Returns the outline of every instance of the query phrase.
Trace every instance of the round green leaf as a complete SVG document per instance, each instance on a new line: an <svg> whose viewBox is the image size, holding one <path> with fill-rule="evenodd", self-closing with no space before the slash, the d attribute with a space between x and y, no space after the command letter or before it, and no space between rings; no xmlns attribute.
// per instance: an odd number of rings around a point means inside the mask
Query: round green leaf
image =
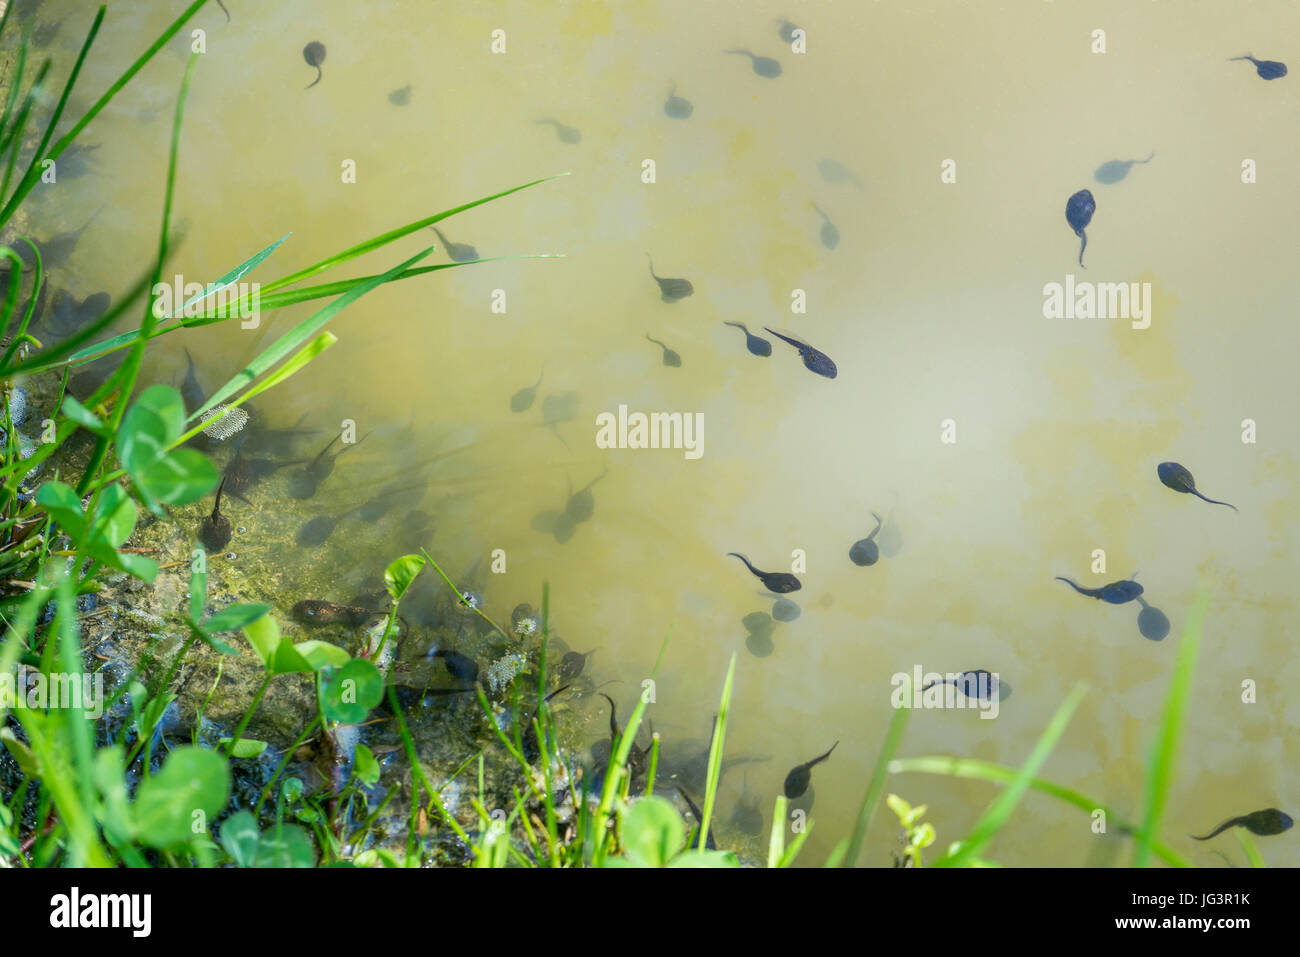
<svg viewBox="0 0 1300 957"><path fill-rule="evenodd" d="M206 836L208 823L225 805L229 795L230 778L227 763L213 751L184 745L173 750L161 770L140 785L134 803L137 832L144 843L157 848L167 848L181 846L200 836Z"/></svg>
<svg viewBox="0 0 1300 957"><path fill-rule="evenodd" d="M384 690L384 677L371 662L360 659L352 659L336 672L323 677L323 704L325 717L346 724L354 724L364 720L368 712L381 701Z"/></svg>
<svg viewBox="0 0 1300 957"><path fill-rule="evenodd" d="M662 798L650 797L634 802L623 815L621 822L621 835L628 859L632 864L642 867L662 867L681 849L686 837L685 825L672 803Z"/></svg>
<svg viewBox="0 0 1300 957"><path fill-rule="evenodd" d="M259 833L257 824L252 813L245 809L232 815L221 824L220 831L221 844L226 852L238 866L249 867L254 863L259 839Z"/></svg>
<svg viewBox="0 0 1300 957"><path fill-rule="evenodd" d="M400 600L425 564L425 560L422 556L410 554L401 557L390 564L385 572L385 583L389 593L395 601Z"/></svg>

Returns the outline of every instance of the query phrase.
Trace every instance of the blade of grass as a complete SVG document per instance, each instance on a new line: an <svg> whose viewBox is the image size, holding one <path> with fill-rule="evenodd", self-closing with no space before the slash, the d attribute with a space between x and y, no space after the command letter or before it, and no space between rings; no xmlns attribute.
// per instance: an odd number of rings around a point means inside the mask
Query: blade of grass
<svg viewBox="0 0 1300 957"><path fill-rule="evenodd" d="M1039 739L1029 757L1019 770L1010 786L1003 791L976 823L969 835L961 842L956 850L935 861L934 867L961 867L974 860L1009 819L1023 794L1055 746L1087 689L1081 682L1076 685L1056 712Z"/></svg>
<svg viewBox="0 0 1300 957"><path fill-rule="evenodd" d="M875 813L883 794L889 767L899 747L909 719L911 707L905 706L896 708L888 726L885 739L853 828L851 839L841 865L847 867L856 867L867 834ZM901 689L903 701L911 702L913 690L910 676L905 676L905 682Z"/></svg>
<svg viewBox="0 0 1300 957"><path fill-rule="evenodd" d="M1151 850L1151 835L1157 833L1174 775L1174 766L1187 701L1190 695L1201 633L1210 598L1210 590L1202 588L1198 592L1187 618L1179 644L1173 677L1165 705L1161 725L1148 766L1142 825L1138 832L1134 861L1134 867L1145 867Z"/></svg>
<svg viewBox="0 0 1300 957"><path fill-rule="evenodd" d="M1018 773L1018 769L981 760L934 756L897 759L888 766L890 773L923 773L945 775L1000 784L1014 783ZM1078 808L1089 816L1098 810L1103 811L1109 824L1121 832L1135 833L1137 828L1112 809L1089 797L1048 780L1035 777L1029 783L1029 787ZM1152 840L1152 851L1173 867L1188 867L1188 862L1162 843Z"/></svg>
<svg viewBox="0 0 1300 957"><path fill-rule="evenodd" d="M1243 849L1252 868L1263 868L1267 866L1263 860L1253 840L1245 828L1238 827L1233 829L1236 836Z"/></svg>
<svg viewBox="0 0 1300 957"><path fill-rule="evenodd" d="M720 782L726 724L732 692L736 656L733 652L725 680L717 719L710 748L703 809L700 825L701 843L702 848L707 837L716 799L716 793Z"/></svg>

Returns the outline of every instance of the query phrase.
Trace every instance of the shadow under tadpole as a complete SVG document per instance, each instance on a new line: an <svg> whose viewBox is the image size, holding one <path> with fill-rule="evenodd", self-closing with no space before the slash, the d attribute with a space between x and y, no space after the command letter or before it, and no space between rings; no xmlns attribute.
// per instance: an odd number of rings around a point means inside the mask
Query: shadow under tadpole
<svg viewBox="0 0 1300 957"><path fill-rule="evenodd" d="M1141 607L1137 621L1139 630L1143 637L1153 641L1163 640L1170 632L1170 622L1167 616L1159 609L1148 604L1140 595L1137 600Z"/></svg>
<svg viewBox="0 0 1300 957"><path fill-rule="evenodd" d="M774 620L767 612L757 611L747 615L742 619L741 623L748 633L745 645L752 655L759 658L770 656L774 650L772 635L774 631Z"/></svg>
<svg viewBox="0 0 1300 957"><path fill-rule="evenodd" d="M781 622L790 622L800 617L801 609L798 604L786 597L762 589L758 594L762 597L774 600L771 612L771 618Z"/></svg>

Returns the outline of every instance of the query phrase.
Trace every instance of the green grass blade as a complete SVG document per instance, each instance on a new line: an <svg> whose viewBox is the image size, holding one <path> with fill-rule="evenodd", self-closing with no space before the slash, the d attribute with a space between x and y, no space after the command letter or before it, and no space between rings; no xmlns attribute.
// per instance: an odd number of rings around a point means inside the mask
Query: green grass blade
<svg viewBox="0 0 1300 957"><path fill-rule="evenodd" d="M775 801L769 841L767 863L768 868L776 868L784 854L784 832L787 807L787 800L783 794L778 794Z"/></svg>
<svg viewBox="0 0 1300 957"><path fill-rule="evenodd" d="M899 747L909 719L911 707L896 708L888 726L886 736L856 820L848 847L841 866L856 867L871 823L884 791L888 770ZM901 690L903 700L910 703L913 692L910 675Z"/></svg>
<svg viewBox="0 0 1300 957"><path fill-rule="evenodd" d="M265 292L270 293L345 262L349 261L461 212L474 208L523 190L568 175L568 172L532 181L430 216L374 237L271 283L264 287Z"/></svg>
<svg viewBox="0 0 1300 957"><path fill-rule="evenodd" d="M77 123L47 153L43 148L37 152L32 165L14 193L0 212L0 223L7 222L23 201L39 177L37 172L40 160L47 158L56 159L149 61L183 26L208 0L195 0L106 91ZM64 94L65 101L81 64L106 9L101 6L92 30ZM54 128L53 120L49 129Z"/></svg>
<svg viewBox="0 0 1300 957"><path fill-rule="evenodd" d="M1086 692L1086 687L1080 683L1075 686L1057 711L1040 737L1029 757L1019 770L1010 786L1003 791L976 823L969 835L962 841L956 851L936 860L933 867L962 867L974 860L1009 819L1020 799L1063 733L1078 704Z"/></svg>
<svg viewBox="0 0 1300 957"><path fill-rule="evenodd" d="M1000 784L1010 784L1016 780L1018 769L986 761L938 756L897 759L890 763L889 773L921 773L945 775ZM1058 799L1077 808L1090 815L1098 810L1104 811L1108 825L1122 832L1136 833L1137 828L1112 809L1095 800L1076 791L1042 778L1033 778L1029 783L1030 788ZM1187 867L1189 863L1161 842L1152 840L1152 852L1172 866Z"/></svg>
<svg viewBox="0 0 1300 957"><path fill-rule="evenodd" d="M350 304L375 288L389 281L404 269L432 253L433 247L429 247L404 262L358 286L312 315L287 332L213 394L204 404L189 417L189 422L224 401L268 370L315 335L336 315Z"/></svg>
<svg viewBox="0 0 1300 957"><path fill-rule="evenodd" d="M705 793L700 828L700 848L705 846L716 799L716 794L720 781L727 719L732 691L736 657L733 652L724 684L719 710L709 754Z"/></svg>
<svg viewBox="0 0 1300 957"><path fill-rule="evenodd" d="M1209 590L1202 588L1198 592L1187 618L1179 644L1172 682L1166 701L1161 724L1148 768L1142 825L1138 833L1134 867L1145 867L1150 851L1150 836L1157 833L1174 775L1174 766L1184 715L1194 676L1200 636L1210 599Z"/></svg>
<svg viewBox="0 0 1300 957"><path fill-rule="evenodd" d="M1234 833L1246 854L1248 860L1253 868L1262 868L1267 867L1253 840L1245 828L1238 827L1233 829Z"/></svg>

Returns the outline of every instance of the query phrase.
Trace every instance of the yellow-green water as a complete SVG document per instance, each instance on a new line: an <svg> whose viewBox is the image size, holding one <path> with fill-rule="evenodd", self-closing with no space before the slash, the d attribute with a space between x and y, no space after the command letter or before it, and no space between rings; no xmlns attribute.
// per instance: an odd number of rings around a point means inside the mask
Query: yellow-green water
<svg viewBox="0 0 1300 957"><path fill-rule="evenodd" d="M439 467L422 506L440 516L432 551L454 569L506 550L507 574L486 576L487 609L500 618L550 580L555 626L573 648L601 648L592 666L625 708L672 631L652 716L665 742L706 733L730 655L739 654L729 748L773 756L748 772L767 814L788 768L841 742L814 774L816 827L802 862L819 863L850 827L889 719L894 672L993 669L1016 689L991 722L970 711L914 713L901 755L954 754L1018 765L1076 680L1092 688L1042 774L1135 816L1185 614L1200 584L1213 593L1164 836L1195 864L1218 866L1213 847L1242 860L1229 834L1203 846L1184 837L1259 807L1299 808L1300 669L1290 652L1296 615L1298 446L1292 306L1298 182L1295 76L1265 83L1238 54L1287 60L1299 18L1291 3L800 3L252 3L228 0L232 23L211 3L193 23L207 32L185 119L176 201L189 233L174 262L187 281L208 282L285 232L294 235L253 278L272 279L389 228L547 174L573 174L447 221L443 232L488 256L563 252L565 259L475 265L380 289L331 323L341 343L259 405L270 422L374 430L305 507L285 498L235 516L238 550L280 549L287 607L304 596L340 599L396 552L341 527L321 558L258 539L258 514L337 512L429 465L438 450L473 443ZM172 106L189 48L184 31L87 131L98 170L33 198L66 229L109 202L73 258L74 292L124 291L155 249ZM1032 793L988 854L1004 864L1104 864L1128 859L1080 813ZM179 382L187 345L211 389L315 306L264 315L262 330L215 326L161 339L150 373ZM113 4L73 105L84 108L184 5ZM1150 283L1154 318L1143 331L1122 320L1043 318L1043 284L1076 280ZM704 413L704 452L597 449L594 417L618 409ZM729 550L781 571L796 548L807 552L799 620L778 626L769 658L750 656L739 619L771 605ZM928 810L942 845L963 835L996 793L985 783L895 776L887 787ZM1135 605L1113 607L1075 595L1055 575L1097 586L1134 573L1173 625L1161 643L1138 634ZM726 320L803 336L839 364L835 382L812 376L782 342L760 360ZM604 470L593 517L563 546L529 522ZM848 562L849 545L872 530L871 510L896 520L902 550L867 569ZM1162 488L1154 467L1172 458L1240 514ZM90 3L61 3L68 15L52 49L65 71L94 13ZM1083 187L1097 198L1083 271L1063 208ZM578 417L555 434L540 425L543 398L570 390L582 396ZM428 232L357 264L351 275L380 271L437 239ZM665 305L646 270L648 251L660 275L689 277L696 294ZM354 572L336 595L299 593L321 562ZM883 807L863 861L886 865L898 834ZM1258 841L1269 864L1300 863L1295 833ZM1097 165L1154 154L1115 185L1094 182ZM781 77L759 78L732 46L780 60ZM807 53L795 54L777 35L781 15L807 30ZM696 107L689 120L667 118L662 105L671 84ZM546 369L536 404L520 415L507 402ZM823 157L838 160L863 182L828 182L817 171ZM814 202L838 224L840 244L823 249ZM328 47L319 85L301 50L314 39ZM647 331L683 355L682 368L664 368ZM581 143L563 144L543 116L580 129ZM723 820L742 785L737 773L723 784ZM592 741L605 731L603 710L590 703ZM790 313L793 289L807 291L807 314ZM1090 573L1093 549L1106 550L1107 574ZM1242 443L1242 419L1256 420L1258 441ZM955 420L957 442L941 443L942 420ZM489 51L494 29L505 30L506 53ZM1257 683L1258 703L1241 703L1245 680ZM1105 29L1107 52L1092 53L1093 30ZM506 290L507 312L490 311L495 289ZM1257 183L1241 182L1245 159L1257 163ZM408 106L386 97L410 83Z"/></svg>

